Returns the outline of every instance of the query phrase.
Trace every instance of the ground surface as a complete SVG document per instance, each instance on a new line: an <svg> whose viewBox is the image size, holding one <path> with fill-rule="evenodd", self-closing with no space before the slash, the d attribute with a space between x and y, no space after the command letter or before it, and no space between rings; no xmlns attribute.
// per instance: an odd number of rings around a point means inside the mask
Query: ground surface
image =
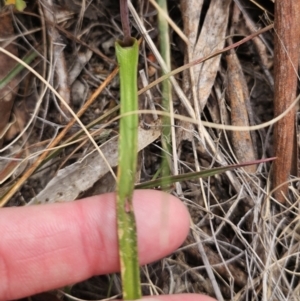
<svg viewBox="0 0 300 301"><path fill-rule="evenodd" d="M169 257L141 269L144 295L191 292L204 293L222 300L299 300L299 239L297 202L293 209L278 210L269 197L270 163L265 163L203 179L184 181L173 186L169 191L180 197L187 206L192 217L191 232L183 246ZM193 119L196 124L182 118L174 120L172 171L180 174L273 156L273 134L270 126L253 131L231 131L209 126L199 120L222 125L249 126L261 124L273 118L273 32L268 30L259 37L175 75L172 84L172 102L175 113ZM93 93L108 77L116 67L114 41L122 37L118 1L83 1L85 5L76 0L31 2L23 13L13 12L7 8L1 10L7 15L0 28L0 37L7 41L9 37L15 36L8 51L22 58L35 48L38 54L29 65L56 90L76 113L90 100ZM168 2L168 11L170 18L178 28L171 24L169 31L172 70L197 59L206 57L273 23L273 1L216 1L180 0ZM5 109L1 131L8 130L1 140L2 147L6 147L5 158L32 158L21 165L19 160L1 161L1 193L7 191L41 151L45 149L71 119L71 114L47 85L28 71L23 70L9 89L0 92L13 94L10 107ZM6 205L11 206L69 200L81 197L115 190L115 182L104 162L97 157L99 168L92 171L96 176L75 189L72 185L76 179L82 179L94 161L83 160L94 148L84 133L74 145L65 145L80 129L78 124L73 126L59 144L65 146L28 179ZM157 11L151 1L135 1L131 13L133 35L141 40L139 67L139 90L161 77L162 69L159 57L160 35L157 22ZM112 168L116 169L116 140L111 139L118 134L117 122L108 122L118 115L119 81L116 75L88 107L80 119L85 126L96 120L88 129L99 145L109 143L102 150ZM154 110L151 114L140 114L140 128L147 141L139 142L140 152L137 182L149 181L159 171L161 159L160 127ZM70 295L85 300L97 300L120 294L120 279L117 275L95 277L72 287ZM159 83L140 96L140 109L162 110L161 87ZM296 187L290 184L290 202L298 199ZM52 178L55 190L46 188ZM12 68L3 64L0 68L4 72ZM0 62L9 64L7 58Z"/></svg>

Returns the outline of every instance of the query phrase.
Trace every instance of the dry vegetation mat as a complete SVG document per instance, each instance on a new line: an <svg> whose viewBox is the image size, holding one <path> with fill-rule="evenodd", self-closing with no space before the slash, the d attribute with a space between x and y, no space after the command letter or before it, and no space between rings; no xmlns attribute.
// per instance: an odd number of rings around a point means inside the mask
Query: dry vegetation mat
<svg viewBox="0 0 300 301"><path fill-rule="evenodd" d="M132 34L140 43L137 73L139 110L138 121L138 163L135 179L137 187L168 173L177 176L277 156L277 163L265 162L247 166L204 178L180 178L177 182L169 181L163 188L180 198L187 206L191 216L191 231L184 244L170 256L140 269L143 295L186 293L203 293L221 300L252 301L300 300L299 165L299 116L296 112L300 31L300 1L246 0L169 0L166 7L161 8L154 0L128 1ZM116 190L116 176L120 111L120 84L114 42L122 37L119 1L36 0L27 2L27 8L3 4L0 11L0 152L0 206L23 206L41 203L72 201L78 198ZM120 276L115 274L95 277L54 293L55 297L64 300L100 300L121 294ZM166 40L170 50L164 51L162 47ZM165 29L161 28L157 22L164 22ZM162 189L156 181L153 188Z"/></svg>

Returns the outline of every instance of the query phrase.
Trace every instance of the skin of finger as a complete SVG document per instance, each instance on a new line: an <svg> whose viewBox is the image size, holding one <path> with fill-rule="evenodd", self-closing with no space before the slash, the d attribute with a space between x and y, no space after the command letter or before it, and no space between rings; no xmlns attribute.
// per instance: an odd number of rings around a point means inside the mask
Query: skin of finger
<svg viewBox="0 0 300 301"><path fill-rule="evenodd" d="M111 193L74 202L15 208L5 208L1 209L0 227L1 231L0 250L0 300L7 300L19 298L84 280L94 275L110 273L119 270L116 223L115 214L115 194ZM172 252L184 241L189 229L189 216L187 210L180 200L168 194L156 191L146 190L135 191L134 198L134 208L136 216L138 233L138 242L140 265L154 261Z"/></svg>

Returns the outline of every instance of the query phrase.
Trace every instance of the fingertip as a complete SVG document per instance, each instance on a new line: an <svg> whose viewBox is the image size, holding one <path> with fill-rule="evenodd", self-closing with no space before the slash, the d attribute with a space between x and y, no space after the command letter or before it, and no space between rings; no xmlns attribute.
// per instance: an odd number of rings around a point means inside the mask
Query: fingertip
<svg viewBox="0 0 300 301"><path fill-rule="evenodd" d="M183 243L189 232L189 214L187 209L180 199L174 196L164 192L155 190L136 190L133 197L134 211L136 220L138 240L139 259L141 265L155 261L171 253L175 250ZM81 201L86 207L86 201L93 203L101 202L104 207L106 207L105 212L102 216L101 220L106 219L109 215L113 220L115 217L115 194L111 193L106 195L96 196ZM110 222L106 222L104 226L107 230L106 234L110 233L112 234L117 232L114 226L112 227ZM88 209L92 214L98 216L92 209Z"/></svg>
<svg viewBox="0 0 300 301"><path fill-rule="evenodd" d="M156 260L169 254L179 247L183 243L189 232L189 214L187 209L180 199L174 196L164 192L152 190L137 190L134 195L134 204L136 212L138 235L141 239L139 239L139 249L141 261L141 264ZM145 254L147 254L147 261L143 260ZM154 257L150 258L152 253ZM145 241L144 238L148 238Z"/></svg>
<svg viewBox="0 0 300 301"><path fill-rule="evenodd" d="M116 195L111 193L74 202L18 208L5 208L1 213L0 225L5 234L0 243L0 252L2 256L2 262L0 259L0 296L7 296L7 299L14 299L59 287L86 279L96 274L110 273L115 271L119 268L115 205ZM177 198L166 193L152 190L142 190L134 192L134 207L137 223L140 264L144 264L155 261L169 254L181 245L187 235L189 228L189 214L183 203Z"/></svg>

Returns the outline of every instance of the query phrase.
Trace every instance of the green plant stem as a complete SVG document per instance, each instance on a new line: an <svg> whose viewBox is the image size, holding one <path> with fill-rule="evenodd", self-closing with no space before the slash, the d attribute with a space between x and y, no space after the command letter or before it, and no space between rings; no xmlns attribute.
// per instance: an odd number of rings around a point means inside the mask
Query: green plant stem
<svg viewBox="0 0 300 301"><path fill-rule="evenodd" d="M117 216L119 247L123 295L123 300L133 300L141 298L140 272L139 269L136 230L135 220L132 201L137 161L137 140L138 118L137 114L130 115L121 117L120 121L119 152L119 164L117 180ZM131 39L131 46L126 46L120 41L116 42L116 54L119 65L120 83L120 92L121 104L120 111L121 115L128 112L137 111L138 107L137 81L138 47L138 43L135 39Z"/></svg>
<svg viewBox="0 0 300 301"><path fill-rule="evenodd" d="M6 76L6 77L0 80L0 89L4 88L10 81L22 71L25 67L21 64L17 64ZM35 51L32 51L22 59L25 64L29 64L36 58L37 54Z"/></svg>
<svg viewBox="0 0 300 301"><path fill-rule="evenodd" d="M161 176L166 177L170 175L170 169L171 165L170 154L172 150L171 145L171 120L169 116L164 116L162 121L163 125L161 138L163 153L162 152ZM165 19L163 15L159 13L158 16L159 31L160 41L160 51L163 58L166 64L169 73L171 68L170 51L170 47L169 28L167 20ZM171 86L168 79L162 82L162 106L166 112L170 112L171 99L172 97ZM167 4L166 0L157 0L159 6L167 13ZM167 183L163 184L168 186ZM163 185L162 187L163 191L164 189Z"/></svg>

